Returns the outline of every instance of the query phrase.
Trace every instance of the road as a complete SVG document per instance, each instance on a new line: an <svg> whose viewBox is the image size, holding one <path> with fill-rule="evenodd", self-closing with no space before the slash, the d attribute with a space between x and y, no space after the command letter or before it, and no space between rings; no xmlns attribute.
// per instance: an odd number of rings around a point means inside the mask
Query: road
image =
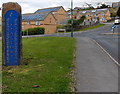
<svg viewBox="0 0 120 94"><path fill-rule="evenodd" d="M117 40L120 38L120 36L116 35L112 35L108 34L104 35L104 33L111 33L111 25L113 24L109 24L107 25L106 25L102 27L95 29L87 31L89 32L84 32L80 34L74 35L77 37L88 37L93 39L99 43L113 58L117 61L118 61L118 53L120 53L120 50L118 50L118 45L120 41ZM117 30L116 31L117 33Z"/></svg>

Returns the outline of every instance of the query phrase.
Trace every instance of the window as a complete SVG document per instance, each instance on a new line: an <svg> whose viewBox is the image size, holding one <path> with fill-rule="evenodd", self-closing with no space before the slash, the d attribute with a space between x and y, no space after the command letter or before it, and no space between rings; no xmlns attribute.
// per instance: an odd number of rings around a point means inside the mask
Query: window
<svg viewBox="0 0 120 94"><path fill-rule="evenodd" d="M50 19L50 23L52 23L51 18Z"/></svg>
<svg viewBox="0 0 120 94"><path fill-rule="evenodd" d="M27 24L30 24L30 21L27 21Z"/></svg>
<svg viewBox="0 0 120 94"><path fill-rule="evenodd" d="M104 14L101 14L101 16L104 16Z"/></svg>
<svg viewBox="0 0 120 94"><path fill-rule="evenodd" d="M100 21L104 21L106 19L102 17L100 20Z"/></svg>
<svg viewBox="0 0 120 94"><path fill-rule="evenodd" d="M36 21L36 25L40 25L40 21Z"/></svg>

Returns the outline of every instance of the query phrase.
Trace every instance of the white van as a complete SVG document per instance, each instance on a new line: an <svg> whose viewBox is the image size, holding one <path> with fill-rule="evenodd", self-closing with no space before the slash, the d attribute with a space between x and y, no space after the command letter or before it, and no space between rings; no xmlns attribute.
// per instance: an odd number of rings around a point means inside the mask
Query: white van
<svg viewBox="0 0 120 94"><path fill-rule="evenodd" d="M120 19L116 19L114 24L116 25L120 24Z"/></svg>

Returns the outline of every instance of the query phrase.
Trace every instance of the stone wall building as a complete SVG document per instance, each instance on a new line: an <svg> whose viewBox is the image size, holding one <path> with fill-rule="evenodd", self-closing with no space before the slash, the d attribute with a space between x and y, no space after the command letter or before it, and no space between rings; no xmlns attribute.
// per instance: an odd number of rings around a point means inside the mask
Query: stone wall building
<svg viewBox="0 0 120 94"><path fill-rule="evenodd" d="M120 7L120 2L113 2L112 4L112 8L116 8Z"/></svg>
<svg viewBox="0 0 120 94"><path fill-rule="evenodd" d="M88 10L76 12L76 14L74 16L75 19L79 19L83 16L87 17L86 18L84 21L84 25L85 24L89 23L87 24L93 24L97 22L106 22L111 19L110 14L110 13L109 9L105 8L107 9L100 9Z"/></svg>
<svg viewBox="0 0 120 94"><path fill-rule="evenodd" d="M52 13L51 12L47 13L44 13L40 12L42 13L37 13L23 14L22 17L22 30L25 30L29 28L40 27L44 27L45 29L45 34L51 34L56 32L56 19Z"/></svg>
<svg viewBox="0 0 120 94"><path fill-rule="evenodd" d="M39 9L34 13L47 13L51 12L54 16L56 18L57 24L61 24L65 22L66 18L66 13L65 9L61 6L57 6L59 7L54 7L41 9Z"/></svg>
<svg viewBox="0 0 120 94"><path fill-rule="evenodd" d="M67 18L65 9L61 6L57 6L59 7L53 7L41 9L38 9L35 13L25 14L22 15L22 30L25 30L29 28L40 27L44 27L45 29L45 34L51 34L56 32L56 26L59 25L63 24L67 24L68 19L67 21L66 17Z"/></svg>

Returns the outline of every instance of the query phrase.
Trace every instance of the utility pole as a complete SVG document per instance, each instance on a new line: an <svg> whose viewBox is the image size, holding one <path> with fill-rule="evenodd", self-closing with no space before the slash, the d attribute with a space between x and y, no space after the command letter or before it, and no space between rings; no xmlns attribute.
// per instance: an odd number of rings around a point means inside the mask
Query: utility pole
<svg viewBox="0 0 120 94"><path fill-rule="evenodd" d="M71 0L71 37L73 37L73 0Z"/></svg>

